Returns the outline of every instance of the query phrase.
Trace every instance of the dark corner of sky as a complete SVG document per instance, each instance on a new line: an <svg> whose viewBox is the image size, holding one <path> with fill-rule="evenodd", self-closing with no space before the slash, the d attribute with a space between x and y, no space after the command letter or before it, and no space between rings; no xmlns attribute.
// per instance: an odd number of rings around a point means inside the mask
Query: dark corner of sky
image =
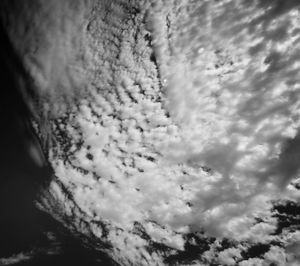
<svg viewBox="0 0 300 266"><path fill-rule="evenodd" d="M72 238L66 232L54 219L37 209L35 202L39 189L51 178L52 172L49 166L45 165L41 154L38 140L30 125L30 113L19 86L18 79L21 73L25 83L30 83L19 59L7 37L0 22L0 82L1 86L0 95L0 210L0 266L5 261L6 265L66 265L70 264L75 265L85 265L94 265L93 256L89 254ZM54 239L47 235L54 234Z"/></svg>
<svg viewBox="0 0 300 266"><path fill-rule="evenodd" d="M0 257L5 257L18 252L29 247L39 238L37 214L37 210L33 204L39 181L45 179L49 173L45 168L38 165L30 155L29 149L33 136L28 123L29 119L28 112L26 108L26 104L23 100L17 84L15 72L19 71L18 67L17 56L13 51L7 37L4 33L2 26L0 24L0 82L1 86L0 105L0 207L0 236L1 242Z"/></svg>

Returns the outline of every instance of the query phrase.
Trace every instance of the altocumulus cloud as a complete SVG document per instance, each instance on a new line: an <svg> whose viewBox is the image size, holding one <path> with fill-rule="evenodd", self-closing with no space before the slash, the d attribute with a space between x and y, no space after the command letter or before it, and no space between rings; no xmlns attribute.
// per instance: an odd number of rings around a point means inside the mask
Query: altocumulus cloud
<svg viewBox="0 0 300 266"><path fill-rule="evenodd" d="M61 10L71 8L72 17L79 17L75 25L71 19L50 21L54 33L40 34L38 53L27 54L25 64L36 83L40 96L39 111L44 110L34 125L41 139L48 139L47 156L56 174L48 189L39 200L40 207L48 211L72 230L94 237L101 242L96 248L107 253L116 261L125 265L163 265L165 257L184 251L188 242L191 247L200 243L198 232L204 230L211 236L232 238L226 248L223 240L210 238L202 250L204 264L219 263L226 265L268 265L275 262L279 265L298 259L294 254L300 238L294 231L282 230L280 241L274 234L278 225L278 219L272 212L272 201L281 198L298 201L299 193L290 183L298 174L299 142L299 59L299 1L168 1L125 1L119 0L85 4L85 9L67 1L62 5L59 1L48 9ZM164 245L164 252L151 251L148 243ZM194 237L187 238L189 233L195 233ZM281 243L270 247L271 242ZM18 38L14 38L16 47Z"/></svg>
<svg viewBox="0 0 300 266"><path fill-rule="evenodd" d="M225 1L200 3L194 2L186 13L182 12L182 17L176 20L178 33L174 38L173 56L164 64L168 65L167 72L167 107L180 129L178 140L166 144L165 155L174 162L187 164L192 167L207 166L214 172L213 178L201 179L195 187L199 188L193 200L194 208L199 208L199 218L195 215L193 219L203 225L203 221L214 231L223 234L228 230L229 235L237 231L238 224L248 227L241 215L244 211L247 216L261 210L269 200L285 193L298 197L285 188L299 172L299 138L298 134L299 122L299 82L297 76L299 69L298 29L299 17L298 3L294 1L277 1L271 2L255 1L250 4L245 1Z"/></svg>

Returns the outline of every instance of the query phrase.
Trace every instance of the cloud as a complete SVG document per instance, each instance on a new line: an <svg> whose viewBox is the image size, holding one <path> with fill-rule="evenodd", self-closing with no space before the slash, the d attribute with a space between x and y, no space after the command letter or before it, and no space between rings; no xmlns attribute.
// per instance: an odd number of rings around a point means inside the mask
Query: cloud
<svg viewBox="0 0 300 266"><path fill-rule="evenodd" d="M286 265L286 261L287 261L286 255L284 249L280 248L281 247L272 246L268 252L264 254L265 263L270 263L268 264L275 263L278 265Z"/></svg>
<svg viewBox="0 0 300 266"><path fill-rule="evenodd" d="M258 236L264 242L271 241L277 223L271 217L272 200L288 196L291 189L286 187L299 173L299 89L299 12L296 1L197 1L157 3L150 1L143 8L135 1L98 1L84 11L71 4L70 18L64 16L63 10L68 10L70 3L64 4L57 2L49 6L50 20L36 19L44 22L30 34L41 38L37 55L30 54L26 65L41 94L54 93L40 108L46 115L53 112L53 119L39 124L37 130L47 124L52 141L47 147L48 157L56 175L41 201L41 205L73 230L93 235L102 240L100 249L126 264L141 261L162 263L162 253L149 251L149 240L154 241L172 250L184 251L186 234L204 230L210 235L232 238L242 241L257 242ZM219 261L233 265L240 252L234 248L220 253ZM64 108L65 104L55 99L74 94L74 105ZM250 258L239 265L264 265L262 259ZM275 247L266 256L269 261L274 257ZM255 223L257 217L267 218L263 223ZM140 224L144 227L137 233L135 224ZM71 22L79 15L78 25ZM47 22L55 28L48 31ZM23 47L32 45L31 38ZM40 138L47 138L41 129ZM300 195L293 191L294 200ZM22 36L14 36L20 42Z"/></svg>
<svg viewBox="0 0 300 266"><path fill-rule="evenodd" d="M285 3L281 1L262 3L257 1L250 4L243 1L220 1L215 3L193 3L193 8L176 20L179 30L174 35L172 41L177 44L175 53L169 61L167 92L168 100L166 105L173 119L180 129L179 140L169 143L164 152L171 162L207 167L220 176L217 182L208 181L210 189L206 191L201 189L194 200L195 206L201 214L202 220L207 218L207 224L220 227L217 221L223 220L222 226L239 216L254 213L259 199L263 202L261 206L266 209L267 201L286 193L285 188L299 174L298 152L299 105L298 96L300 87L297 76L299 65L296 31L299 11L295 0ZM211 214L203 212L207 208ZM219 231L228 230L222 227Z"/></svg>
<svg viewBox="0 0 300 266"><path fill-rule="evenodd" d="M297 40L294 34L297 24L297 10L288 8L285 13L277 14L275 26L270 22L275 15L271 12L267 19L265 9L258 3L248 4L244 1L223 1L210 4L194 3L194 9L182 8L169 26L159 27L164 23L161 19L158 25L151 23L151 12L145 25L138 32L135 24L128 23L126 34L116 40L113 33L116 28L123 27L115 17L119 12L118 5L109 7L114 10L98 28L90 26L89 33L93 38L103 36L113 44L110 48L104 41L96 51L92 40L87 46L95 55L95 65L99 66L99 76L91 82L90 98L80 100L74 113L61 118L53 129L53 136L59 140L51 149L50 159L57 175L72 192L76 203L85 212L99 219L107 220L116 226L130 230L134 221L142 221L151 237L181 249L184 243L174 237L172 230L179 233L194 232L204 229L212 235L227 236L254 241L257 234L263 237L272 233L276 229L273 223L256 225L249 232L248 228L254 224L254 218L269 210L272 200L285 193L285 187L298 174L298 132L299 120L297 96L300 90L295 75L298 69ZM153 52L146 37L150 33L160 41L154 51L159 61L151 60ZM152 230L147 221L154 221L169 229L162 231ZM155 15L160 16L175 11L167 6ZM164 52L170 42L174 45L173 50L165 57ZM167 79L165 84L159 84L159 73ZM174 30L171 40L165 33ZM64 134L64 142L59 139L60 134ZM113 22L115 28L107 27ZM187 14L194 18L187 20Z"/></svg>
<svg viewBox="0 0 300 266"><path fill-rule="evenodd" d="M14 255L10 257L4 258L0 258L0 264L3 265L12 265L25 261L30 260L34 255L30 253L21 253Z"/></svg>
<svg viewBox="0 0 300 266"><path fill-rule="evenodd" d="M221 265L236 265L236 259L242 258L241 257L240 251L239 249L231 248L230 249L226 249L226 250L219 253L218 256L218 260Z"/></svg>

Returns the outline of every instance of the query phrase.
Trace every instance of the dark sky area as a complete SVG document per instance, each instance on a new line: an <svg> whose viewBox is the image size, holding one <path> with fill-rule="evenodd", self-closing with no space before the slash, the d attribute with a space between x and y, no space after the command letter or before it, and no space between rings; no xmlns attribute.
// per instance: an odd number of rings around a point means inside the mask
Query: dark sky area
<svg viewBox="0 0 300 266"><path fill-rule="evenodd" d="M0 251L2 256L6 256L12 251L17 251L31 242L37 237L35 228L36 220L36 214L32 202L35 191L32 180L42 177L44 171L35 164L28 155L26 148L25 142L28 132L25 126L25 110L19 94L14 80L13 73L8 67L10 56L13 60L13 53L2 31L1 34L1 78L1 83L2 91L0 99L1 130L0 143L1 143L0 156L1 169L0 204L1 219L0 224L0 232L1 238L5 245Z"/></svg>
<svg viewBox="0 0 300 266"><path fill-rule="evenodd" d="M29 150L30 144L36 141L35 137L28 123L29 119L29 115L21 96L19 89L14 76L15 67L22 67L18 63L17 57L14 53L1 28L0 71L1 92L0 103L0 118L1 122L0 145L0 235L1 242L0 258L8 258L16 254L22 253L27 254L32 252L32 259L15 264L18 265L93 265L94 262L91 255L82 250L80 245L73 239L51 218L47 215L42 213L35 207L34 202L36 195L40 186L51 177L51 172L46 166L42 167L37 164L30 155ZM59 247L61 251L56 255L48 255L49 251L54 246ZM52 243L46 236L48 232L53 232L56 238Z"/></svg>

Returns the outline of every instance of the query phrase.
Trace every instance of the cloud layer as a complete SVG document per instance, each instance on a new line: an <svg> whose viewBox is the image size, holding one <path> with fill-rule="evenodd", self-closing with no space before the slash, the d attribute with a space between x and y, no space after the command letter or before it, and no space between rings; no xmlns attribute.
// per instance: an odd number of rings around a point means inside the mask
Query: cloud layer
<svg viewBox="0 0 300 266"><path fill-rule="evenodd" d="M184 251L188 241L197 242L196 238L187 238L190 233L199 234L203 229L208 235L255 243L259 237L264 242L270 242L278 221L271 215L272 200L284 197L297 200L300 192L288 184L298 175L299 135L299 83L297 75L299 68L299 11L297 1L174 1L87 1L83 9L70 2L53 2L45 12L52 15L31 32L31 37L24 47L37 46L35 52L22 50L20 35L16 34L14 43L20 52L40 94L38 107L42 117L34 125L41 139L48 139L48 145L44 147L56 176L40 199L40 205L72 230L88 237L98 249L107 253L116 261L125 265L164 265L164 258ZM232 265L240 258L240 265L259 265L259 258L249 257L247 262L241 261L243 251L250 249L245 243L240 247L232 246L218 254L218 263ZM276 255L278 261L284 260L279 247L272 247L264 253L264 260L271 262ZM204 255L208 262L218 250L212 242ZM290 250L295 249L298 235L288 235L296 239L290 246ZM164 251L151 251L154 245L160 245ZM43 33L38 41L32 43L40 29ZM65 10L70 16L62 17ZM256 223L259 216L264 222ZM53 36L55 45L50 40Z"/></svg>

